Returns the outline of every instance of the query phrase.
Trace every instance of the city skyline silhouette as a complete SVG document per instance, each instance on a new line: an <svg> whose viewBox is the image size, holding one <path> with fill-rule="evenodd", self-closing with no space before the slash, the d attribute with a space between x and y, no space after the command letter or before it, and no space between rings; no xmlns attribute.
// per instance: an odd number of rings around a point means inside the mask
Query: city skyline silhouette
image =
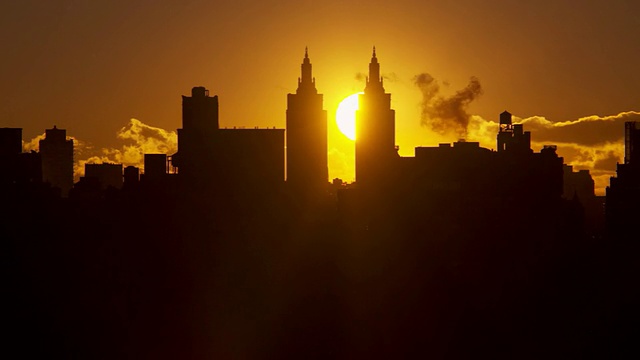
<svg viewBox="0 0 640 360"><path fill-rule="evenodd" d="M401 156L395 143L395 113L380 73L381 66L374 47L356 118L356 182L328 179L326 149L326 114L312 74L309 53L305 50L296 94L288 94L287 128L220 128L219 98L202 85L193 87L190 95L182 95L182 127L177 130L177 152L143 154L144 168L112 163L84 164L85 173L69 190L68 183L73 175L73 141L67 139L65 131L54 126L40 142L41 151L23 152L22 128L0 128L0 159L5 165L0 177L0 194L4 200L0 228L6 250L3 261L10 290L9 348L26 356L170 358L180 357L321 358L405 357L466 358L479 352L497 358L562 356L580 358L589 355L622 354L633 349L628 310L639 298L621 279L633 279L638 273L637 262L629 256L637 251L638 232L632 221L640 214L638 203L640 133L636 122L624 123L625 158L604 197L596 197L594 180L587 170L576 171L557 154L557 145L547 144L539 152L531 148L536 135L506 111L500 113L494 151L467 140L415 148L415 157ZM438 124L459 129L461 122Z"/></svg>
<svg viewBox="0 0 640 360"><path fill-rule="evenodd" d="M294 93L297 84L286 79L296 78L301 49L308 45L314 59L318 91L323 94L328 118L328 146L331 178L355 179L353 167L348 167L355 157L352 144L339 133L333 116L340 100L363 89L366 64L360 57L375 45L380 49L386 88L393 95L393 107L397 112L397 140L402 156L412 156L414 147L458 141L458 134L444 137L421 121L423 92L414 82L414 77L428 73L439 86L438 94L448 99L468 86L470 77L478 78L484 92L468 104L467 114L497 123L497 114L505 110L548 130L538 134L536 150L546 143L556 143L567 163L592 172L600 196L614 172L616 159L622 161L622 145L622 138L610 120L638 121L635 88L640 72L633 61L639 51L634 38L636 4L618 1L606 6L590 0L577 11L571 2L543 1L532 5L501 2L482 5L466 0L458 4L421 4L408 0L395 3L386 11L378 5L365 6L329 1L319 10L310 4L285 1L280 6L296 16L270 10L268 4L226 4L216 7L197 0L186 3L164 0L161 5L117 4L100 0L87 4L58 0L45 3L33 1L7 6L2 13L2 30L6 35L6 55L0 62L5 81L0 85L0 94L7 99L0 111L0 127L23 127L26 142L56 124L95 150L90 156L103 156L102 150L120 150L131 141L118 139L118 130L132 126L131 118L151 127L171 131L180 126L179 94L188 94L193 86L204 86L225 100L220 115L222 127L285 127L286 101L282 102L281 93ZM493 130L468 137L491 149ZM554 123L576 122L561 135ZM587 138L593 133L609 135L597 144ZM304 29L296 34L277 30L281 27ZM595 116L602 120L585 127L586 120ZM349 16L349 12L363 14L359 17Z"/></svg>
<svg viewBox="0 0 640 360"><path fill-rule="evenodd" d="M640 120L640 112L628 111L608 116L589 116L570 121L555 123L539 116L534 116L526 118L514 117L514 121L532 126L542 138L535 141L533 146L541 148L548 143L558 144L560 154L567 158L567 163L580 170L591 171L595 181L597 195L603 196L610 177L615 175L615 164L622 161L624 154L623 139L615 127L626 122ZM495 149L493 134L498 128L499 119L486 119L467 113L467 106L483 93L477 79L472 79L468 86L449 97L438 95L440 85L431 75L424 73L416 76L412 81L423 93L423 99L420 105L422 113L419 118L423 128L432 128L432 135L439 136L446 142L453 142L461 139L477 141L485 148ZM132 118L127 125L119 130L114 138L121 142L120 147L97 148L93 144L71 136L76 142L75 150L77 163L74 172L75 181L82 175L85 163L121 163L125 166L143 167L143 154L148 153L171 153L177 149L177 133L173 130L154 127ZM327 122L328 135L335 131L339 133L332 136L346 139L346 149L339 150L335 148L328 149L328 167L330 178L339 178L347 182L355 181L355 154L352 140L348 140L337 128L336 119ZM44 133L31 139L23 139L25 150L38 150L39 143L44 137ZM404 156L413 156L412 150L399 145L399 153ZM233 127L218 125L225 128L247 128L260 127L244 124ZM432 141L418 141L417 146L438 145ZM403 127L407 123L399 122L398 127ZM268 125L263 128L276 128Z"/></svg>
<svg viewBox="0 0 640 360"><path fill-rule="evenodd" d="M162 0L155 4L34 0L5 6L0 18L10 51L0 61L5 80L0 86L0 279L4 285L3 358L154 359L369 359L408 358L463 359L617 358L636 357L635 327L640 294L634 281L639 277L640 159L640 122L635 85L640 70L631 60L639 50L633 37L635 4L586 1L579 9L567 2L477 4L469 0L453 4L423 4L405 0L383 7L375 3L301 2L216 4ZM339 101L358 98L357 109L336 116ZM352 122L355 134L343 133L337 122Z"/></svg>

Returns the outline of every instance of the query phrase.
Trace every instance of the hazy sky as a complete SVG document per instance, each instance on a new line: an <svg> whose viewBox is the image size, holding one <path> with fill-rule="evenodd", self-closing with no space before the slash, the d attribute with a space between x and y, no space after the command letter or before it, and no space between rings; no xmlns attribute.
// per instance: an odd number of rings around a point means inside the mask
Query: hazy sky
<svg viewBox="0 0 640 360"><path fill-rule="evenodd" d="M640 109L640 13L640 1L492 1L468 0L446 1L328 1L286 0L281 1L115 0L3 0L0 6L0 127L23 127L26 141L54 125L67 129L69 134L97 147L120 147L116 133L134 118L155 127L172 131L181 126L181 95L190 93L191 87L202 85L219 96L221 126L285 126L286 94L295 90L305 46L309 47L318 89L324 96L331 123L339 100L364 88L360 74L366 72L373 44L377 48L386 90L392 94L392 105L396 112L397 141L403 155L411 155L416 145L434 145L443 140L420 122L422 95L412 78L426 72L438 81L444 97L466 87L471 77L477 77L484 92L468 105L467 113L494 121L505 108L520 118L538 117L551 122L575 121L586 116L609 116ZM329 149L348 159L353 146L330 123ZM571 143L571 131L563 139L553 141ZM532 132L533 141L547 141ZM588 128L576 127L576 132L592 131Z"/></svg>

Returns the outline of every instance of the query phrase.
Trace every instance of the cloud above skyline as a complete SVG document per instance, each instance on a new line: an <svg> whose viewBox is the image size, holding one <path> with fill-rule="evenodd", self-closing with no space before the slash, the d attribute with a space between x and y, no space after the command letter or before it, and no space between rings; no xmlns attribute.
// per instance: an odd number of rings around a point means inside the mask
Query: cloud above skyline
<svg viewBox="0 0 640 360"><path fill-rule="evenodd" d="M177 152L177 132L148 125L137 119L133 118L114 135L123 143L120 147L109 147L95 148L92 144L73 137L67 137L74 140L74 177L77 181L79 177L84 176L84 165L88 163L118 163L124 166L134 166L144 169L144 154L158 153L171 155ZM22 144L25 151L39 151L39 140L44 139L45 134L41 134Z"/></svg>
<svg viewBox="0 0 640 360"><path fill-rule="evenodd" d="M45 133L43 133L36 136L30 140L28 141L22 141L22 147L24 152L38 151L39 149L39 141L44 139L45 137Z"/></svg>
<svg viewBox="0 0 640 360"><path fill-rule="evenodd" d="M560 122L553 122L541 116L534 116L525 118L513 117L513 122L524 124L524 131L531 131L532 137L532 147L534 151L538 151L545 145L557 145L559 156L564 157L565 164L574 166L574 170L585 169L589 170L596 183L596 193L603 196L605 189L609 184L609 177L615 176L616 164L624 160L624 123L628 121L640 121L640 112L632 111L626 111L615 115L601 116L594 115L572 120ZM468 129L468 140L480 142L483 147L494 149L496 145L496 135L498 131L498 123L473 114L470 118Z"/></svg>
<svg viewBox="0 0 640 360"><path fill-rule="evenodd" d="M135 166L144 170L144 154L158 153L171 155L177 152L177 133L174 131L169 131L161 128L148 125L137 119L132 118L127 125L123 127L116 133L116 137L124 143L118 148L102 148L97 151L91 147L81 143L77 145L79 158L76 163L74 176L78 177L84 175L84 165L87 163L121 163L124 167L129 166Z"/></svg>
<svg viewBox="0 0 640 360"><path fill-rule="evenodd" d="M427 73L422 73L415 76L413 79L414 84L419 88L422 94L421 111L421 125L426 126L435 132L441 135L446 135L453 132L458 138L467 138L467 130L471 116L467 111L469 104L483 93L482 87L477 77L471 77L467 86L457 91L452 96L446 96L440 93L440 84L434 77Z"/></svg>

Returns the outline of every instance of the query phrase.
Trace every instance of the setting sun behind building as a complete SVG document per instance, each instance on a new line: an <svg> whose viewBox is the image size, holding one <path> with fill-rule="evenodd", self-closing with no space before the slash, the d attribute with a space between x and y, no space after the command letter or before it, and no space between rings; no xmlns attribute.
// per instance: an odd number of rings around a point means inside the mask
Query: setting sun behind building
<svg viewBox="0 0 640 360"><path fill-rule="evenodd" d="M356 112L358 109L358 101L359 95L363 93L361 92L349 96L342 100L338 106L336 113L336 120L339 130L348 138L354 141L356 136L355 131L355 120Z"/></svg>

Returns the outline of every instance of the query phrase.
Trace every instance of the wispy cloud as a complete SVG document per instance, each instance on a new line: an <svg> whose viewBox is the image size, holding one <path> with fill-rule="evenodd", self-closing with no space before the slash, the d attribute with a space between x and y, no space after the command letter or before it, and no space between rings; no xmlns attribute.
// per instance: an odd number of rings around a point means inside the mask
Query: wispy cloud
<svg viewBox="0 0 640 360"><path fill-rule="evenodd" d="M445 135L453 133L459 138L466 138L471 115L467 113L467 109L470 103L477 98L483 93L482 87L479 81L476 77L471 77L467 86L450 96L445 96L440 93L440 85L438 81L428 73L422 73L413 78L414 84L419 88L422 93L421 112L421 124L428 127L432 130L440 135Z"/></svg>

